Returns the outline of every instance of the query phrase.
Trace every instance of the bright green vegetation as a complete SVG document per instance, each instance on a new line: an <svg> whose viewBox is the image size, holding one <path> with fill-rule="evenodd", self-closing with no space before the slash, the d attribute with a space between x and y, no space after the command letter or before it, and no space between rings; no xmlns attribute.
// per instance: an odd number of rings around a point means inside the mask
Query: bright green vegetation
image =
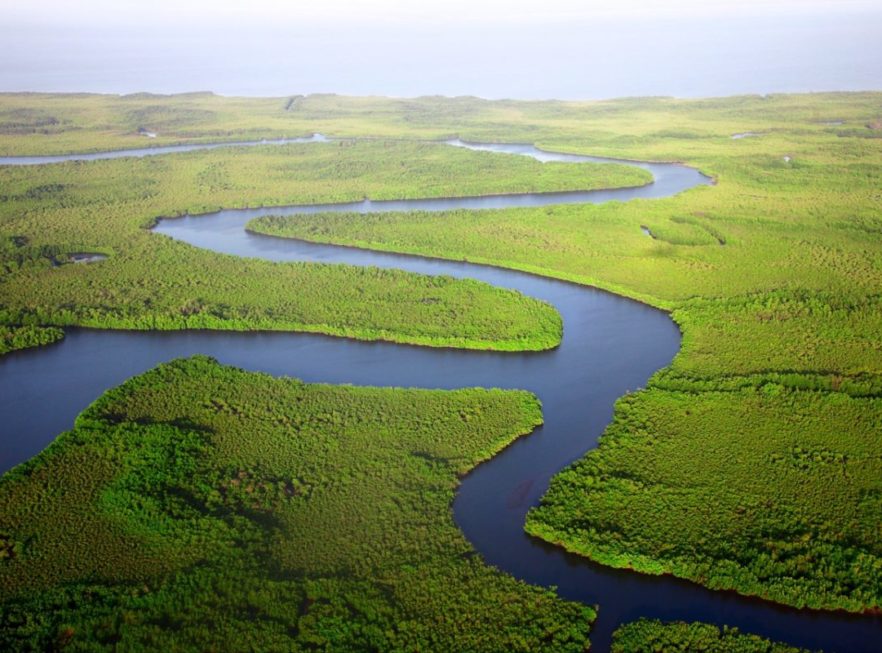
<svg viewBox="0 0 882 653"><path fill-rule="evenodd" d="M344 142L191 153L159 158L72 163L37 167L0 167L0 324L15 326L81 326L142 329L280 329L318 332L365 339L381 339L425 345L505 350L542 350L558 345L561 332L560 317L552 307L522 295L474 282L352 267L309 264L277 264L203 252L146 231L158 216L205 212L227 207L431 196L559 190L645 183L645 176L623 166L545 166L525 158L472 152L440 145L391 142ZM66 264L75 251L108 254L108 260L86 265Z"/></svg>
<svg viewBox="0 0 882 653"><path fill-rule="evenodd" d="M481 212L422 213L357 216L326 215L255 221L251 228L298 238L501 265L598 286L670 310L683 331L683 348L671 367L651 380L649 389L623 400L599 449L556 479L542 505L528 518L527 531L608 564L653 573L672 573L715 588L733 589L798 606L860 610L882 606L882 473L882 420L876 399L882 396L882 289L882 143L864 126L882 110L881 94L843 94L695 101L631 100L551 107L533 123L527 118L540 110L526 105L507 139L519 140L531 125L542 147L623 157L683 160L714 176L718 183L663 200ZM732 141L730 134L745 131L763 132L761 137ZM849 129L822 125L829 120L845 120ZM650 227L655 239L641 233L641 224Z"/></svg>
<svg viewBox="0 0 882 653"><path fill-rule="evenodd" d="M12 327L0 325L0 354L7 353L11 351L50 344L63 338L63 330L53 327L36 327L32 326Z"/></svg>
<svg viewBox="0 0 882 653"><path fill-rule="evenodd" d="M691 578L713 588L733 588L797 606L835 607L856 610L882 603L882 459L879 436L882 425L882 398L855 398L843 393L790 389L774 381L725 392L668 390L661 379L648 391L619 400L616 417L597 450L555 477L541 507L529 516L528 532L610 565Z"/></svg>
<svg viewBox="0 0 882 653"><path fill-rule="evenodd" d="M806 653L803 649L799 649L753 635L741 633L737 628L718 628L710 624L677 622L669 623L643 619L620 626L613 635L612 653Z"/></svg>
<svg viewBox="0 0 882 653"><path fill-rule="evenodd" d="M316 385L245 372L199 357L165 364L106 393L45 451L0 480L0 648L6 650L280 650L584 651L593 610L560 600L553 592L524 584L485 566L453 523L450 506L459 476L542 422L537 398L525 392L475 389L435 391Z"/></svg>
<svg viewBox="0 0 882 653"><path fill-rule="evenodd" d="M671 199L472 213L308 217L253 224L279 235L490 263L594 285L670 310L684 333L683 348L671 367L621 403L600 448L560 476L541 507L531 514L527 529L599 560L651 573L668 573L797 605L858 610L880 606L882 459L882 93L814 94L705 100L637 99L585 103L484 101L473 98L388 100L323 95L269 100L222 98L206 94L176 97L3 95L0 99L0 152L25 154L307 134L437 140L451 135L473 140L531 141L545 148L636 159L682 160L715 177L715 187L698 188ZM450 330L494 316L499 332L483 333L482 347L514 342L538 347L555 328L550 308L478 285L455 323L432 327L466 287L455 281L436 303L414 288L429 282L407 274L387 305L397 309L360 311L369 296L374 306L390 283L369 284L372 273L315 266L281 266L208 254L146 234L141 228L156 216L221 206L525 190L543 168L519 157L481 158L421 144L377 143L235 150L141 160L1 171L0 229L20 250L108 252L107 262L50 269L30 254L16 257L27 262L0 280L0 302L13 310L6 324L67 324L64 310L81 310L81 301L106 324L144 317L144 328L184 311L189 326L216 319L222 328L365 328L363 338L391 332L393 338L417 343L422 338L477 346L468 332ZM303 305L280 289L331 287L343 313L316 313L330 293L314 293ZM589 188L595 172L554 170L555 184ZM405 324L395 321L402 298L416 299ZM414 173L409 166L438 152L437 166ZM159 131L161 137L147 142L137 127ZM520 317L505 329L503 306ZM731 135L749 131L761 136L733 141Z"/></svg>

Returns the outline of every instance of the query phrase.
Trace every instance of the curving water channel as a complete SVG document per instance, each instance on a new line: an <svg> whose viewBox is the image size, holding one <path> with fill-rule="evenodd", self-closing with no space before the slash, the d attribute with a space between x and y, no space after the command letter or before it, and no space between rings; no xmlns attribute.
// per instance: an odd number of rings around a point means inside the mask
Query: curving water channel
<svg viewBox="0 0 882 653"><path fill-rule="evenodd" d="M705 621L726 624L801 646L836 651L882 651L882 618L841 613L800 611L730 593L712 592L689 582L606 568L527 536L523 531L525 513L537 503L552 475L596 445L597 438L611 418L614 400L626 392L641 387L654 371L668 364L679 348L680 333L667 315L650 307L589 287L487 266L292 241L247 233L243 225L258 215L340 211L386 211L508 208L669 196L699 184L709 183L709 179L685 165L631 162L652 172L654 184L630 189L467 198L391 201L233 210L161 221L154 231L214 251L281 261L312 261L398 268L419 273L474 278L548 301L560 311L565 325L561 346L549 352L516 354L439 349L342 339L311 334L208 332L130 332L72 329L59 344L0 357L0 427L3 431L0 472L38 453L103 391L166 360L199 353L211 355L224 363L315 382L444 388L476 386L529 389L542 399L545 424L466 476L453 504L456 521L479 552L490 563L530 583L556 586L563 597L601 606L592 636L593 650L608 650L612 631L620 623L641 617ZM607 159L550 153L525 145L481 145L449 140L450 145L531 156L542 161L611 161Z"/></svg>
<svg viewBox="0 0 882 653"><path fill-rule="evenodd" d="M188 144L117 150L89 153L82 153L62 155L10 156L0 156L0 165L42 165L72 161L89 161L135 157L155 156L165 154L180 153L192 151L234 147L245 147L259 145L283 145L296 143L323 142L327 140L322 134L314 134L310 136L304 137L248 141Z"/></svg>

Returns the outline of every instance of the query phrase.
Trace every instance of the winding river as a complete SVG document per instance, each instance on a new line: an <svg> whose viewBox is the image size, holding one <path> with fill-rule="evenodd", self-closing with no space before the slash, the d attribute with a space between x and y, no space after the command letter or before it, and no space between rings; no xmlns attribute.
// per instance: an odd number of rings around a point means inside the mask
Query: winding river
<svg viewBox="0 0 882 653"><path fill-rule="evenodd" d="M593 447L611 418L615 398L643 386L653 372L669 363L678 350L681 335L666 313L593 288L493 267L279 239L245 232L244 224L260 215L354 210L363 212L500 208L665 197L711 181L697 171L682 165L630 162L652 172L656 182L641 188L465 198L364 202L328 205L226 210L210 215L161 220L155 232L215 251L280 261L311 261L397 268L419 273L470 277L548 301L560 311L565 325L562 344L550 352L512 354L429 348L292 333L180 332L132 332L71 329L59 344L0 357L0 425L3 429L0 472L38 453L103 391L166 360L199 353L211 355L226 364L319 382L436 388L479 386L529 389L543 401L545 424L463 478L454 506L455 520L486 561L529 583L556 586L560 596L601 606L592 636L593 650L608 651L612 631L621 623L641 617L705 621L729 625L796 645L833 651L882 651L882 617L796 610L726 592L713 592L688 582L603 567L527 536L522 529L527 510L538 502L552 475ZM38 164L77 159L116 158L220 147L214 144L54 157L0 157L0 164ZM448 145L530 156L542 161L593 162L610 159L551 153L526 145L473 144L455 140ZM326 140L318 135L297 142Z"/></svg>

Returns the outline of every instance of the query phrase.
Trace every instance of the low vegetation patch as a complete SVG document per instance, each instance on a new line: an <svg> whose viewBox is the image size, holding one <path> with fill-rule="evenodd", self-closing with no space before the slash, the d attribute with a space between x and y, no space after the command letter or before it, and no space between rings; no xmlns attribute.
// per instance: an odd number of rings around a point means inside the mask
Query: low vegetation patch
<svg viewBox="0 0 882 653"><path fill-rule="evenodd" d="M62 339L64 335L62 330L54 327L12 326L0 325L0 354L22 349L47 345Z"/></svg>
<svg viewBox="0 0 882 653"><path fill-rule="evenodd" d="M699 651L705 653L808 653L807 651L769 640L752 634L742 633L736 628L725 627L721 628L709 624L674 622L666 623L655 620L643 619L623 625L613 635L612 653L690 653Z"/></svg>

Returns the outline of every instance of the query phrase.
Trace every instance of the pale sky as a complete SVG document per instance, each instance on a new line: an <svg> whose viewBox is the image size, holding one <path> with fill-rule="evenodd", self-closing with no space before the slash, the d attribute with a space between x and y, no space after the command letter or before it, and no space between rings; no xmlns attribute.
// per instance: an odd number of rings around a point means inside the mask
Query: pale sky
<svg viewBox="0 0 882 653"><path fill-rule="evenodd" d="M684 16L716 16L794 13L802 15L813 13L855 11L878 8L878 0L514 0L300 0L154 0L147 2L140 0L30 0L0 9L0 16L29 23L75 21L97 26L103 23L138 20L151 23L178 23L182 20L196 20L204 23L239 19L249 21L286 21L324 20L382 22L435 21L452 22L488 21L523 22L567 19L673 17Z"/></svg>
<svg viewBox="0 0 882 653"><path fill-rule="evenodd" d="M752 93L882 89L882 0L151 0L0 0L0 91L182 92L206 89L227 95L281 96L298 93L329 92L360 95L477 95L482 97L592 99L638 95L713 96Z"/></svg>

